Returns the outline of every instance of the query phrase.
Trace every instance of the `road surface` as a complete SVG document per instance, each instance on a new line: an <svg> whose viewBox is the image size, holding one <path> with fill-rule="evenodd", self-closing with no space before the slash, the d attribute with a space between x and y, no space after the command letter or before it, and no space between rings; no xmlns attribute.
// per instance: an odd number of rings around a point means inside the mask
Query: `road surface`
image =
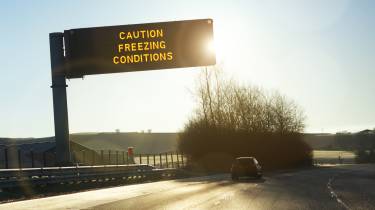
<svg viewBox="0 0 375 210"><path fill-rule="evenodd" d="M375 209L375 165L343 165L339 166L330 166L296 171L292 171L268 175L260 180L243 180L232 182L228 174L201 177L124 186L51 197L10 203L0 205L0 209L105 209Z"/></svg>

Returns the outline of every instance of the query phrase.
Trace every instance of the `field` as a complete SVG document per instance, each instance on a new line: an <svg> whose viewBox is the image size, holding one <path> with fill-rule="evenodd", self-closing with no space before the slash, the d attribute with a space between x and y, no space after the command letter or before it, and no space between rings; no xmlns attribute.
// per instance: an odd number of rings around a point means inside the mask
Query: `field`
<svg viewBox="0 0 375 210"><path fill-rule="evenodd" d="M354 152L348 151L338 151L320 150L314 150L313 153L314 158L314 162L320 164L339 164L341 160L341 164L351 164L355 163L355 156Z"/></svg>

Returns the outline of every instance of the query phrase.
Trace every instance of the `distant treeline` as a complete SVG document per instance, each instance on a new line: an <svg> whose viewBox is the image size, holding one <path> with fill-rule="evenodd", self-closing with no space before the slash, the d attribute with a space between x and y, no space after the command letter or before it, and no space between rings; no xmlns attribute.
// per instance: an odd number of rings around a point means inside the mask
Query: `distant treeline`
<svg viewBox="0 0 375 210"><path fill-rule="evenodd" d="M335 146L343 150L350 150L354 151L359 150L364 150L368 149L375 148L375 131L365 130L364 131L357 133L352 134L350 133L337 133L335 136Z"/></svg>
<svg viewBox="0 0 375 210"><path fill-rule="evenodd" d="M375 130L364 130L357 133L352 133L344 132L346 133L326 134L304 134L303 139L315 150L338 150L351 151L355 151L367 148L372 148L374 144L375 140Z"/></svg>
<svg viewBox="0 0 375 210"><path fill-rule="evenodd" d="M191 165L202 170L217 171L228 171L234 158L240 156L253 156L257 158L265 169L289 168L310 165L312 164L312 151L308 144L303 141L301 133L304 128L304 115L298 106L292 101L277 92L271 94L257 87L240 85L232 80L226 80L222 78L216 69L210 71L206 70L202 75L196 93L198 105L195 113L186 124L184 130L179 137L179 149L191 157Z"/></svg>
<svg viewBox="0 0 375 210"><path fill-rule="evenodd" d="M356 162L359 163L366 163L370 162L374 163L375 161L375 130L365 130L354 134L346 133L339 133L335 135L335 142L338 147L344 150L350 150L355 151L356 155Z"/></svg>

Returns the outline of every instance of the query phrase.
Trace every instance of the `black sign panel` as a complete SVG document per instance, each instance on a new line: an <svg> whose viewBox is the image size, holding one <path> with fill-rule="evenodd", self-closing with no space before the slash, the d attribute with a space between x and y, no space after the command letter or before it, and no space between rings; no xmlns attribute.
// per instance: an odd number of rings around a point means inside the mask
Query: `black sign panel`
<svg viewBox="0 0 375 210"><path fill-rule="evenodd" d="M211 50L209 45L213 42L213 23L212 19L202 19L198 20L179 21L155 23L115 26L91 28L73 29L64 31L64 35L66 54L66 64L65 74L67 78L74 78L86 75L137 71L161 69L187 67L203 66L214 65L216 62L215 53Z"/></svg>

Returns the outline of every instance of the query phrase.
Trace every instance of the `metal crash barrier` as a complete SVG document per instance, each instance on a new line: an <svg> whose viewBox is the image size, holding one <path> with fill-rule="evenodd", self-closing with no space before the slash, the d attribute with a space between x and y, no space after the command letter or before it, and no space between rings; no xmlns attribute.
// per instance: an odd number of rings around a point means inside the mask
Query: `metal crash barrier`
<svg viewBox="0 0 375 210"><path fill-rule="evenodd" d="M170 168L158 169L146 164L140 164L138 165L105 165L87 166L65 167L26 168L18 169L0 169L0 188L18 187L28 185L38 185L62 183L98 182L103 182L111 180L121 180L125 181L130 180L153 180L174 177L181 171L178 169Z"/></svg>

